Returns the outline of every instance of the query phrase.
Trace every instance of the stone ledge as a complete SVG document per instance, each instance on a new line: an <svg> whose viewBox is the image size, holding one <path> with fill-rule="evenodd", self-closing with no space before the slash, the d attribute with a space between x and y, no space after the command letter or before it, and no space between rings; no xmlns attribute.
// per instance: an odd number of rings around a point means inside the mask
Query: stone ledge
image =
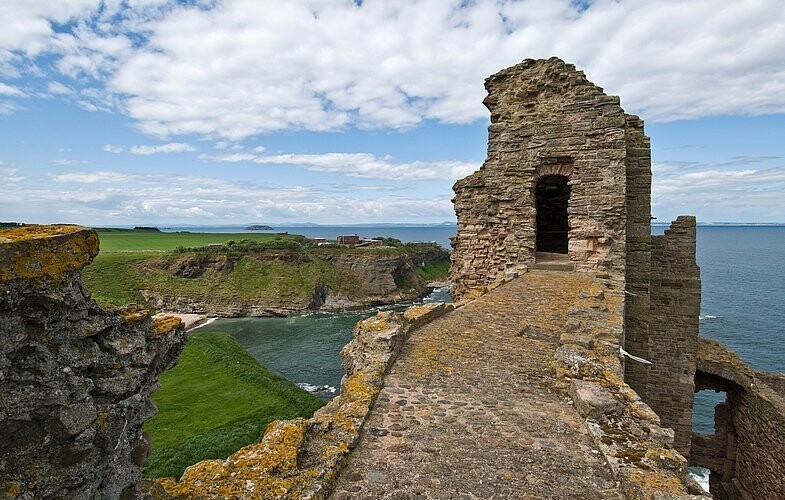
<svg viewBox="0 0 785 500"><path fill-rule="evenodd" d="M59 284L69 274L80 270L92 261L98 252L99 243L97 232L80 226L62 225L31 225L10 229L0 230L0 281L49 279Z"/></svg>
<svg viewBox="0 0 785 500"><path fill-rule="evenodd" d="M91 299L81 283L79 270L97 253L97 239L94 232L74 226L49 226L13 231L13 239L6 233L0 246L2 269L0 308L0 433L0 498L130 498L136 495L142 464L148 455L150 444L141 427L157 411L150 396L157 387L159 375L175 363L185 343L186 335L178 319L153 322L148 311L137 307L104 310ZM40 265L28 266L40 258Z"/></svg>
<svg viewBox="0 0 785 500"><path fill-rule="evenodd" d="M754 373L739 357L732 349L714 340L706 338L699 337L696 364L696 370L724 379L731 381L746 389L750 388L755 378Z"/></svg>
<svg viewBox="0 0 785 500"><path fill-rule="evenodd" d="M351 450L357 443L363 426L373 404L384 383L384 378L412 331L455 308L453 304L434 303L409 308L404 313L382 312L357 324L352 341L344 347L341 353L345 374L341 386L341 394L315 413L312 418L272 422L267 428L261 441L243 448L225 460L208 460L190 466L178 481L171 478L159 479L144 485L147 497L164 498L263 498L290 499L299 498L324 499L333 491L335 481Z"/></svg>

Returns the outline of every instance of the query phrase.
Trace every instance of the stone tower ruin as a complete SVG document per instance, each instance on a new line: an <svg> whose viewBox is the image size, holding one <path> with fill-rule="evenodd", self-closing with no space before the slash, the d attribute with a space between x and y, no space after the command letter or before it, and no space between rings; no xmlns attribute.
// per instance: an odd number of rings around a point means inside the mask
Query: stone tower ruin
<svg viewBox="0 0 785 500"><path fill-rule="evenodd" d="M487 96L484 103L491 112L487 159L479 170L454 185L458 232L453 241L452 269L453 293L458 297L512 274L534 268L558 269L605 274L621 282L625 295L625 350L654 364L626 362L625 379L660 416L664 424L676 430L676 449L689 455L700 298L700 275L695 259L695 217L680 217L663 236L651 236L651 160L649 138L644 135L642 119L624 112L617 97L607 95L573 66L555 57L547 60L527 59L486 79Z"/></svg>

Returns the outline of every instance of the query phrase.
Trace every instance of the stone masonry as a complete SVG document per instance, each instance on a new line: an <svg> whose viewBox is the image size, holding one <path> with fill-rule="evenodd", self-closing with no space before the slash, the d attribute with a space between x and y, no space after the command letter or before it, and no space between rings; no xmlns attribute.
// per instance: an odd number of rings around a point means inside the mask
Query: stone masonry
<svg viewBox="0 0 785 500"><path fill-rule="evenodd" d="M458 235L453 239L452 274L455 297L474 298L488 286L527 269L554 269L554 254L562 268L609 277L621 283L624 294L623 348L630 354L645 361L626 360L623 379L656 413L660 422L674 431L673 447L695 464L711 469L711 489L716 498L785 498L783 434L785 375L752 373L730 349L708 348L709 342L698 337L701 291L700 270L696 263L696 218L680 216L662 236L651 236L651 148L640 118L625 114L616 97L607 96L572 66L554 57L547 60L525 60L486 79L486 105L491 113L487 159L479 171L455 183L455 208L458 219ZM708 388L727 392L727 400L716 409L716 432L712 437L691 434L694 391ZM566 233L567 245L550 245L539 233ZM606 359L600 354L556 354L564 359ZM566 197L566 224L558 225L562 208ZM568 188L560 188L553 178L566 180Z"/></svg>
<svg viewBox="0 0 785 500"><path fill-rule="evenodd" d="M487 97L484 102L491 113L487 159L479 171L457 182L454 186L458 233L453 241L452 272L455 294L460 295L470 289L488 284L509 270L528 269L535 263L537 223L534 190L540 178L553 175L566 177L570 187L568 212L569 226L568 258L577 269L624 273L627 239L629 225L643 222L648 235L648 185L644 182L633 191L635 209L644 210L645 216L627 217L627 168L647 170L648 146L639 118L625 114L617 97L605 95L601 89L587 80L584 73L556 58L546 60L528 60L494 74L486 80Z"/></svg>
<svg viewBox="0 0 785 500"><path fill-rule="evenodd" d="M711 471L710 478L710 491L716 500L731 500L752 498L785 499L785 402L785 398L778 391L785 375L754 372L728 347L710 339L699 339L695 383L697 391L707 389L724 392L727 399L715 407L715 432L710 436L693 433L690 464L707 468Z"/></svg>
<svg viewBox="0 0 785 500"><path fill-rule="evenodd" d="M459 297L517 271L533 268L542 256L537 231L549 229L538 218L538 186L545 176L563 176L569 183L567 214L568 246L564 259L576 271L608 273L624 282L625 297L624 348L629 354L651 361L653 365L630 361L625 364L625 380L659 413L664 423L677 430L676 446L683 454L689 454L692 392L700 298L699 270L695 262L695 218L679 218L665 237L651 237L651 162L649 138L645 136L642 119L624 113L617 97L605 95L601 89L586 79L584 73L556 58L545 60L526 60L485 80L489 95L484 102L491 112L487 160L478 171L455 184L455 208L458 220L458 235L453 239L452 274L455 295Z"/></svg>
<svg viewBox="0 0 785 500"><path fill-rule="evenodd" d="M150 396L157 387L158 376L175 362L185 342L185 333L179 318L165 317L154 321L146 311L133 308L106 312L91 300L80 279L80 272L98 253L98 237L94 231L76 226L30 226L0 232L0 498L134 498L142 467L151 447L141 425L157 411Z"/></svg>
<svg viewBox="0 0 785 500"><path fill-rule="evenodd" d="M679 217L664 234L652 237L650 298L651 302L647 345L641 355L656 362L649 367L642 396L661 418L663 423L676 431L675 447L684 455L689 456L692 424L692 401L698 340L699 316L701 293L700 271L696 263L696 222L694 217ZM643 386L638 379L638 387Z"/></svg>

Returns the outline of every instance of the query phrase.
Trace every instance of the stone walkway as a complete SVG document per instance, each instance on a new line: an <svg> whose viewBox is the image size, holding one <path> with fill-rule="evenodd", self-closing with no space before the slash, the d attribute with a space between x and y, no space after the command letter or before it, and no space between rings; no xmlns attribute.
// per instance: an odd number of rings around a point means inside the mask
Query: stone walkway
<svg viewBox="0 0 785 500"><path fill-rule="evenodd" d="M359 441L340 477L333 498L380 498L403 499L427 498L616 499L620 498L608 467L592 443L580 417L557 384L550 364L571 306L593 306L611 316L601 302L603 285L586 274L534 270L414 332L388 376Z"/></svg>

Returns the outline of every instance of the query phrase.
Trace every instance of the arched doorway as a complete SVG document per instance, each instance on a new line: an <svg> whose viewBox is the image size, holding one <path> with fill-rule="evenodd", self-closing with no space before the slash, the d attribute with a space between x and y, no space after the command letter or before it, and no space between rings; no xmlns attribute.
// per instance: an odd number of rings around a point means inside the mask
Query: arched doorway
<svg viewBox="0 0 785 500"><path fill-rule="evenodd" d="M567 177L562 175L545 175L538 180L535 188L536 204L536 252L568 254L568 234L569 230L568 213L568 205L570 194L570 188Z"/></svg>

